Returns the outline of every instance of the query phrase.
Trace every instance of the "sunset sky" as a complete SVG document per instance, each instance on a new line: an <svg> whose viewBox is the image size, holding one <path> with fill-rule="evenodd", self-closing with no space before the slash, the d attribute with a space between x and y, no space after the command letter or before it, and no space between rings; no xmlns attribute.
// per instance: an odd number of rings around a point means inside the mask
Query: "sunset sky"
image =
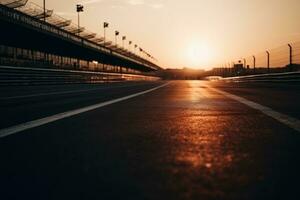
<svg viewBox="0 0 300 200"><path fill-rule="evenodd" d="M81 15L81 25L92 31L103 35L103 22L106 21L110 24L107 34L110 40L114 40L114 31L117 30L123 35L146 50L159 60L158 64L163 67L168 68L174 68L189 67L207 69L214 67L218 64L233 59L238 59L242 56L246 56L293 41L300 40L300 0L66 0L47 0L47 8L54 9L56 13L66 18L72 19L77 23L77 16L75 10L75 4L80 3L85 6L84 11ZM42 5L43 0L31 0L36 3Z"/></svg>

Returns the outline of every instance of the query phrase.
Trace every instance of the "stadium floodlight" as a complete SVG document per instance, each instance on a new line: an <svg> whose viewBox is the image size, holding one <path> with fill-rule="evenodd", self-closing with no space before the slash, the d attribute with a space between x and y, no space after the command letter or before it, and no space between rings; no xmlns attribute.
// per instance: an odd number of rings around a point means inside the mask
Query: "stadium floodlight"
<svg viewBox="0 0 300 200"><path fill-rule="evenodd" d="M76 10L78 14L78 35L80 35L80 12L81 12L85 11L83 10L84 6L80 4L77 4L76 6Z"/></svg>

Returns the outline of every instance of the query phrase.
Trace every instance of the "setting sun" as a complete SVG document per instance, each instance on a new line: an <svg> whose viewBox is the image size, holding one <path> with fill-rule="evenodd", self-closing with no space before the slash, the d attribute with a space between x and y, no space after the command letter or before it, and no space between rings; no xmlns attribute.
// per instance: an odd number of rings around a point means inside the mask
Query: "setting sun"
<svg viewBox="0 0 300 200"><path fill-rule="evenodd" d="M204 65L206 65L212 60L213 54L211 49L206 43L202 42L203 43L197 42L195 42L189 46L187 50L187 57L189 65L194 68L202 68L207 67Z"/></svg>

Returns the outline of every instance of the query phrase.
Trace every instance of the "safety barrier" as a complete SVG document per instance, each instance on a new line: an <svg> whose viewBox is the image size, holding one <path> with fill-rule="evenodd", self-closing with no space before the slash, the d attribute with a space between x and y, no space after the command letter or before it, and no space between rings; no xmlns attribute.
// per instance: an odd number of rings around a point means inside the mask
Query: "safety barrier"
<svg viewBox="0 0 300 200"><path fill-rule="evenodd" d="M127 74L115 73L93 72L87 71L65 70L55 69L33 68L16 67L4 66L0 66L0 86L9 85L40 85L63 84L96 83L114 82L127 81L155 81L160 79L154 76L140 75Z"/></svg>

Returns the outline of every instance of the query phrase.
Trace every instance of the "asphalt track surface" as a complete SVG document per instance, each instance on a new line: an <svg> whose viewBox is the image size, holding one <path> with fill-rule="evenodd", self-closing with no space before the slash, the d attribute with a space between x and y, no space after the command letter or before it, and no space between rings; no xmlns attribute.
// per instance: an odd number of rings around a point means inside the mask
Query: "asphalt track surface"
<svg viewBox="0 0 300 200"><path fill-rule="evenodd" d="M175 81L154 91L130 99L14 134L0 139L0 199L147 199L151 200L162 199L299 199L300 159L299 155L300 141L300 132L294 130L259 111L227 97L211 89L211 87L236 95L271 108L279 112L298 119L300 118L300 86L294 83L235 83L192 81ZM165 82L145 82L141 83L119 83L99 85L26 86L0 88L1 130L30 121L137 93L165 84Z"/></svg>

